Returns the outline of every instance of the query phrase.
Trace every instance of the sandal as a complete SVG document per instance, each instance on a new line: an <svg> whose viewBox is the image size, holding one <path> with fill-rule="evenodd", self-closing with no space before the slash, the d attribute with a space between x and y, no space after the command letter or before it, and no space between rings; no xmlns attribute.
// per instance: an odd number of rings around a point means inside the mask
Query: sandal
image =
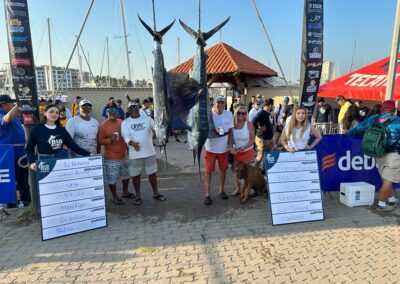
<svg viewBox="0 0 400 284"><path fill-rule="evenodd" d="M124 201L123 203L122 199L118 198L116 199L114 199L112 200L113 204L118 205L124 205Z"/></svg>
<svg viewBox="0 0 400 284"><path fill-rule="evenodd" d="M121 195L121 198L135 198L136 197L135 194L128 192L127 194L123 195Z"/></svg>
<svg viewBox="0 0 400 284"><path fill-rule="evenodd" d="M230 194L233 196L234 196L234 197L239 195L240 194L240 190L236 190Z"/></svg>
<svg viewBox="0 0 400 284"><path fill-rule="evenodd" d="M134 204L135 205L140 206L142 204L142 200L140 198L136 198Z"/></svg>
<svg viewBox="0 0 400 284"><path fill-rule="evenodd" d="M162 195L160 194L156 196L153 196L154 199L161 201L165 201L167 199Z"/></svg>

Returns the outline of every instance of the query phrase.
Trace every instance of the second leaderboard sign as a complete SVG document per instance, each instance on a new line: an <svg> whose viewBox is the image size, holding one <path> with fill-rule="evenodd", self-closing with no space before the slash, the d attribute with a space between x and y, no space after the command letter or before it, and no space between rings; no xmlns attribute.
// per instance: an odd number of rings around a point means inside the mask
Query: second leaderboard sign
<svg viewBox="0 0 400 284"><path fill-rule="evenodd" d="M39 187L42 233L42 239L46 240L76 233L107 226L106 218L104 185L103 174L103 160L101 156L92 156L80 158L54 160L56 159L41 160L37 161L38 168L37 173L37 178Z"/></svg>
<svg viewBox="0 0 400 284"><path fill-rule="evenodd" d="M266 163L271 206L272 222L273 225L285 224L320 220L324 219L322 199L316 151L304 151L295 153L281 152L271 152L266 154L265 159Z"/></svg>

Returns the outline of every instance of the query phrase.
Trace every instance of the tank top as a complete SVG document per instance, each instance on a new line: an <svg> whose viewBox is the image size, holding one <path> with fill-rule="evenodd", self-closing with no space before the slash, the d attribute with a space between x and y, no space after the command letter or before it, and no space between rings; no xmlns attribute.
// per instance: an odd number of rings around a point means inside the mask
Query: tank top
<svg viewBox="0 0 400 284"><path fill-rule="evenodd" d="M237 149L244 146L250 142L250 134L248 128L248 121L246 121L246 122L242 128L241 129L237 129L233 128L233 132L234 138L235 148ZM250 145L245 151L252 148L254 146Z"/></svg>
<svg viewBox="0 0 400 284"><path fill-rule="evenodd" d="M303 135L303 137L300 137L302 128L295 128L296 136L295 134L296 139L294 142L293 137L293 136L291 133L290 138L290 139L288 143L290 147L292 147L296 150L304 150L307 144L310 137L311 128L309 124ZM288 134L288 127L287 130L286 134Z"/></svg>

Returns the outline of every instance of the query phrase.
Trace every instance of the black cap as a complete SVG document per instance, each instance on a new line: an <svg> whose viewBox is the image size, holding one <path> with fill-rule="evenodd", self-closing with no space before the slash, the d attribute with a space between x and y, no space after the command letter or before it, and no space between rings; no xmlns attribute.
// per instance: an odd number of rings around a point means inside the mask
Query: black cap
<svg viewBox="0 0 400 284"><path fill-rule="evenodd" d="M148 97L147 100L151 103L153 103L153 97Z"/></svg>
<svg viewBox="0 0 400 284"><path fill-rule="evenodd" d="M9 103L15 103L16 101L16 100L11 98L10 96L6 95L0 95L0 104Z"/></svg>
<svg viewBox="0 0 400 284"><path fill-rule="evenodd" d="M76 96L75 99L82 99L82 97L80 96Z"/></svg>
<svg viewBox="0 0 400 284"><path fill-rule="evenodd" d="M151 103L148 99L149 98L145 98L144 100L143 98L142 104Z"/></svg>
<svg viewBox="0 0 400 284"><path fill-rule="evenodd" d="M343 100L345 100L344 96L340 95L336 97L335 101L337 102Z"/></svg>

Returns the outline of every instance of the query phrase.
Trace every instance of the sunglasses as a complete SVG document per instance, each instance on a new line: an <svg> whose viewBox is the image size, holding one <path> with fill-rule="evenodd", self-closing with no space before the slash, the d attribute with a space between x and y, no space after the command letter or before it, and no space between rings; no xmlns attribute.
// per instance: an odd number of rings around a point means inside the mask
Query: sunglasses
<svg viewBox="0 0 400 284"><path fill-rule="evenodd" d="M237 112L238 115L246 115L246 112Z"/></svg>
<svg viewBox="0 0 400 284"><path fill-rule="evenodd" d="M112 113L116 113L117 111L117 109L115 108L108 108L107 111Z"/></svg>

